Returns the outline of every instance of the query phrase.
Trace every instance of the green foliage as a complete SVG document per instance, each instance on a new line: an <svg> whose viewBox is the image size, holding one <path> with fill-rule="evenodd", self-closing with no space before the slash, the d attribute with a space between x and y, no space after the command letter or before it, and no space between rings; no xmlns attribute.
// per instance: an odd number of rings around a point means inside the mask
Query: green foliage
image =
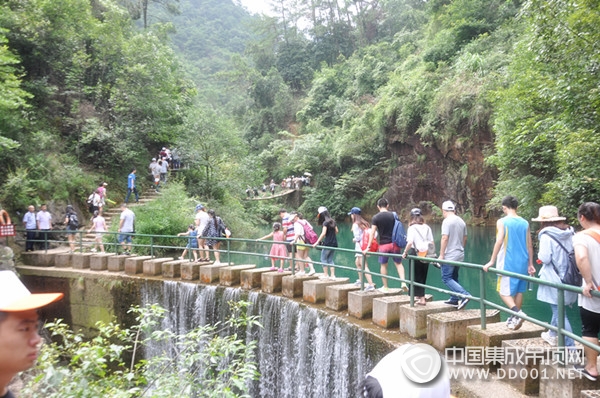
<svg viewBox="0 0 600 398"><path fill-rule="evenodd" d="M248 382L258 378L257 366L254 361L255 342L246 343L241 332L246 328L261 326L257 317L247 314L247 302L229 302L231 315L224 323L199 327L180 336L162 325L166 310L154 304L143 308L133 306L130 311L135 315L135 322L130 328L113 322L96 324L97 335L89 340L71 330L60 320L46 325L54 342L43 345L37 367L28 372L29 382L20 393L24 396L67 397L157 397L248 397ZM169 344L175 353L172 357L166 353L142 359L139 354L154 344Z"/></svg>

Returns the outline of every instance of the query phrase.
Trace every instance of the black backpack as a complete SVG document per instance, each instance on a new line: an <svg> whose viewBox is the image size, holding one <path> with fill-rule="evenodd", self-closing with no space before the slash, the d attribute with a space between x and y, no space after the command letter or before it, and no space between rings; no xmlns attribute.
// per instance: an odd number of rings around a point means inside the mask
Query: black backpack
<svg viewBox="0 0 600 398"><path fill-rule="evenodd" d="M567 268L562 278L557 268L552 262L552 265L556 273L560 278L562 283L573 286L577 287L581 287L583 278L582 277L577 266L574 250L568 251L557 238L549 234L545 234L554 240L567 254Z"/></svg>
<svg viewBox="0 0 600 398"><path fill-rule="evenodd" d="M75 213L71 213L69 216L69 220L68 225L73 229L77 229L79 225L77 216Z"/></svg>

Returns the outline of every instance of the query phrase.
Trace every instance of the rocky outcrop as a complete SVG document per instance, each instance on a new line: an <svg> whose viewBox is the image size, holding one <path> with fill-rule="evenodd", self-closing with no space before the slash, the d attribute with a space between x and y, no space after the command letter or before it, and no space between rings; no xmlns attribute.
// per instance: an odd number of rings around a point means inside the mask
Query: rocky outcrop
<svg viewBox="0 0 600 398"><path fill-rule="evenodd" d="M468 215L473 223L485 222L488 217L486 205L492 195L493 184L497 176L497 170L485 164L485 153L493 144L492 133L488 130L483 130L467 139L459 138L449 142L436 142L425 146L417 134L404 141L390 139L388 146L391 157L396 159L396 166L389 177L390 186L386 196L397 209L406 209L424 201L432 202L440 208L443 201L450 200L455 202L459 213Z"/></svg>

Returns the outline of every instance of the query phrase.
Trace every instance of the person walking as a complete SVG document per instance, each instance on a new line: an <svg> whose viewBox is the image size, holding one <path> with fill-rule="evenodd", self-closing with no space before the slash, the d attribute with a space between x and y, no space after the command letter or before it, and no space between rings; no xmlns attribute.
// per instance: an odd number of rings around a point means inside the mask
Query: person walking
<svg viewBox="0 0 600 398"><path fill-rule="evenodd" d="M34 251L34 242L36 238L36 234L37 224L36 219L35 208L33 205L29 205L28 210L25 214L23 218L23 224L26 231L26 252Z"/></svg>
<svg viewBox="0 0 600 398"><path fill-rule="evenodd" d="M130 255L132 250L132 238L131 234L135 233L135 213L127 208L127 204L125 203L121 204L121 211L120 220L118 231L118 241L122 246L125 255Z"/></svg>
<svg viewBox="0 0 600 398"><path fill-rule="evenodd" d="M288 252L290 261L289 262L291 268L291 260L295 252L295 248L292 244L295 238L295 234L293 224L291 220L291 214L287 212L287 210L283 208L279 210L279 215L282 220L282 228L286 245Z"/></svg>
<svg viewBox="0 0 600 398"><path fill-rule="evenodd" d="M101 211L96 211L92 220L92 227L88 231L88 233L95 232L95 247L90 251L95 252L99 249L101 253L106 253L103 244L103 235L108 229L104 218Z"/></svg>
<svg viewBox="0 0 600 398"><path fill-rule="evenodd" d="M129 201L130 195L134 192L136 204L137 203L139 202L139 195L137 190L136 179L136 170L134 167L131 172L128 176L128 189L127 194L125 199L125 203L126 205Z"/></svg>
<svg viewBox="0 0 600 398"><path fill-rule="evenodd" d="M380 198L377 203L379 212L372 219L372 223L371 232L367 246L363 251L363 255L366 255L374 237L378 234L379 238L379 252L386 254L400 254L400 249L392 240L392 236L396 219L395 214L389 211L389 202L384 198ZM402 257L393 257L393 261L396 266L400 279L405 280L405 271L402 262ZM380 273L386 276L388 275L387 268L389 257L382 254L378 259L381 268ZM378 290L385 293L389 291L388 286L388 282L386 277L382 277L383 287ZM401 282L401 288L404 293L408 292L408 288L405 282Z"/></svg>
<svg viewBox="0 0 600 398"><path fill-rule="evenodd" d="M186 247L179 258L180 261L186 259L186 254L190 251L194 258L194 262L198 262L198 244L196 228L194 224L189 224L187 232L178 233L177 236L188 236L188 243Z"/></svg>
<svg viewBox="0 0 600 398"><path fill-rule="evenodd" d="M291 243L295 259L297 260L295 264L296 275L304 275L307 264L310 268L309 274L312 275L315 273L314 267L309 255L309 246L298 246L295 244L299 243L304 244L306 241L303 223L300 221L307 222L309 221L303 220L302 213L296 212L291 212L289 217L294 233L294 239ZM303 265L298 264L303 262Z"/></svg>
<svg viewBox="0 0 600 398"><path fill-rule="evenodd" d="M46 293L32 294L19 279L15 273L9 270L2 270L0 274L0 398L15 398L8 388L9 384L19 372L25 371L33 366L37 360L42 343L42 339L39 334L39 318L37 310L63 298L64 293Z"/></svg>
<svg viewBox="0 0 600 398"><path fill-rule="evenodd" d="M271 259L271 271L277 270L279 272L283 272L284 263L288 256L288 252L286 246L283 242L285 242L285 237L283 232L281 223L275 222L272 227L273 228L272 232L256 240L265 240L271 238L274 242L271 247L269 255ZM279 268L276 267L276 261L279 260L280 264Z"/></svg>
<svg viewBox="0 0 600 398"><path fill-rule="evenodd" d="M338 228L336 223L330 215L326 207L320 206L318 209L318 214L317 219L318 225L322 225L322 230L320 235L317 240L313 245L315 248L319 245L324 247L321 252L321 256L320 260L323 265L324 276L334 280L336 279L335 274L334 257L335 251L328 248L337 248L338 246L337 238ZM308 275L313 275L315 270L311 267L311 270Z"/></svg>
<svg viewBox="0 0 600 398"><path fill-rule="evenodd" d="M64 223L66 226L67 236L70 248L70 253L73 253L75 250L75 238L78 230L79 224L78 220L77 215L72 205L67 205L66 209L66 213Z"/></svg>
<svg viewBox="0 0 600 398"><path fill-rule="evenodd" d="M40 232L39 233L39 238L41 241L41 249L46 250L48 249L49 245L48 241L49 237L49 231L52 230L52 216L47 210L46 204L42 204L36 216L37 228Z"/></svg>
<svg viewBox="0 0 600 398"><path fill-rule="evenodd" d="M512 196L505 196L502 201L502 209L505 216L497 221L497 228L496 240L490 261L482 269L487 272L495 263L498 269L524 275L535 275L535 269L533 263L533 250L528 222L517 214L518 200ZM506 323L507 329L518 330L524 322L523 316L527 315L522 311L523 295L528 285L525 280L517 278L498 275L498 291L502 300L506 306L517 314L509 317Z"/></svg>
<svg viewBox="0 0 600 398"><path fill-rule="evenodd" d="M439 261L441 265L441 271L442 281L451 291L467 296L472 296L459 282L459 267L444 263L443 260L462 262L464 259L464 249L467 239L467 230L465 222L455 214L455 204L451 201L445 201L442 205L442 210L444 219L442 225ZM449 305L455 306L459 309L464 308L470 299L467 297L461 297L453 295L445 303Z"/></svg>
<svg viewBox="0 0 600 398"><path fill-rule="evenodd" d="M540 230L537 235L539 240L538 261L542 266L538 274L541 280L548 282L560 284L568 267L569 253L573 248L572 238L574 234L574 229L565 223L566 217L559 217L558 210L555 206L544 206L539 208L538 217L531 220L541 223ZM552 312L551 325L557 327L558 323L558 289L542 284L538 286L537 300L550 304ZM541 333L542 339L552 346L557 346L558 340L556 331L549 330ZM564 291L564 305L570 305L576 301L578 295L574 292ZM572 328L565 311L564 318L564 328L572 333ZM565 340L565 346L574 346L574 340L566 335Z"/></svg>
<svg viewBox="0 0 600 398"><path fill-rule="evenodd" d="M160 182L160 173L161 167L158 162L157 164L156 158L152 158L152 160L149 166L149 169L152 176L154 187L156 192L159 192Z"/></svg>
<svg viewBox="0 0 600 398"><path fill-rule="evenodd" d="M410 220L407 232L407 245L403 253L405 259L408 253L416 254L421 257L425 257L429 254L435 254L435 249L433 235L430 227L426 224L419 208L412 208L410 215ZM425 285L428 273L429 262L417 260L414 260L414 282ZM420 286L415 285L413 290L417 305L426 306L425 288ZM433 244L433 250L430 248Z"/></svg>
<svg viewBox="0 0 600 398"><path fill-rule="evenodd" d="M578 298L582 327L582 338L595 345L599 344L598 336L600 332L600 297L590 295L592 290L598 291L600 279L600 204L593 202L587 202L580 205L577 215L580 225L585 229L573 236L573 244L577 265L582 277L582 293ZM584 346L584 353L586 360L585 365L575 365L575 370L589 380L596 381L598 377L597 363L598 359L598 352L592 348Z"/></svg>
<svg viewBox="0 0 600 398"><path fill-rule="evenodd" d="M206 239L203 234L210 220L210 217L206 211L205 206L201 204L197 204L195 210L196 208L196 214L195 218L196 230L198 239L199 257L199 261L210 261L209 251L206 245Z"/></svg>
<svg viewBox="0 0 600 398"><path fill-rule="evenodd" d="M216 265L220 264L220 251L219 251L221 242L218 238L225 236L225 225L222 219L216 215L215 210L211 209L208 212L209 220L202 234L206 239L205 245L213 252L215 259L214 264Z"/></svg>
<svg viewBox="0 0 600 398"><path fill-rule="evenodd" d="M355 244L355 265L359 271L358 274L359 278L355 283L356 286L361 286L363 277L362 267L363 265L363 259L365 259L365 277L368 283L365 287L364 291L370 291L375 290L375 285L373 282L372 276L369 269L368 264L363 254L361 245L363 241L365 233L370 233L371 227L370 223L363 218L361 214L361 209L357 207L353 207L348 214L351 216L352 222L352 227L353 241Z"/></svg>

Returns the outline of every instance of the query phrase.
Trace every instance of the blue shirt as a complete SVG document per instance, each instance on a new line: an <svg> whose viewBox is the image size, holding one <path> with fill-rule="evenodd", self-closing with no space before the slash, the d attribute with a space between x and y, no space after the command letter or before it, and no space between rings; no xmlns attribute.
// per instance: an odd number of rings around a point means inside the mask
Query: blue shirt
<svg viewBox="0 0 600 398"><path fill-rule="evenodd" d="M24 215L23 220L24 225L25 223L25 228L28 229L35 229L37 228L36 217L35 213L29 212L29 211Z"/></svg>
<svg viewBox="0 0 600 398"><path fill-rule="evenodd" d="M131 189L135 188L136 173L132 173L128 175L128 188Z"/></svg>

